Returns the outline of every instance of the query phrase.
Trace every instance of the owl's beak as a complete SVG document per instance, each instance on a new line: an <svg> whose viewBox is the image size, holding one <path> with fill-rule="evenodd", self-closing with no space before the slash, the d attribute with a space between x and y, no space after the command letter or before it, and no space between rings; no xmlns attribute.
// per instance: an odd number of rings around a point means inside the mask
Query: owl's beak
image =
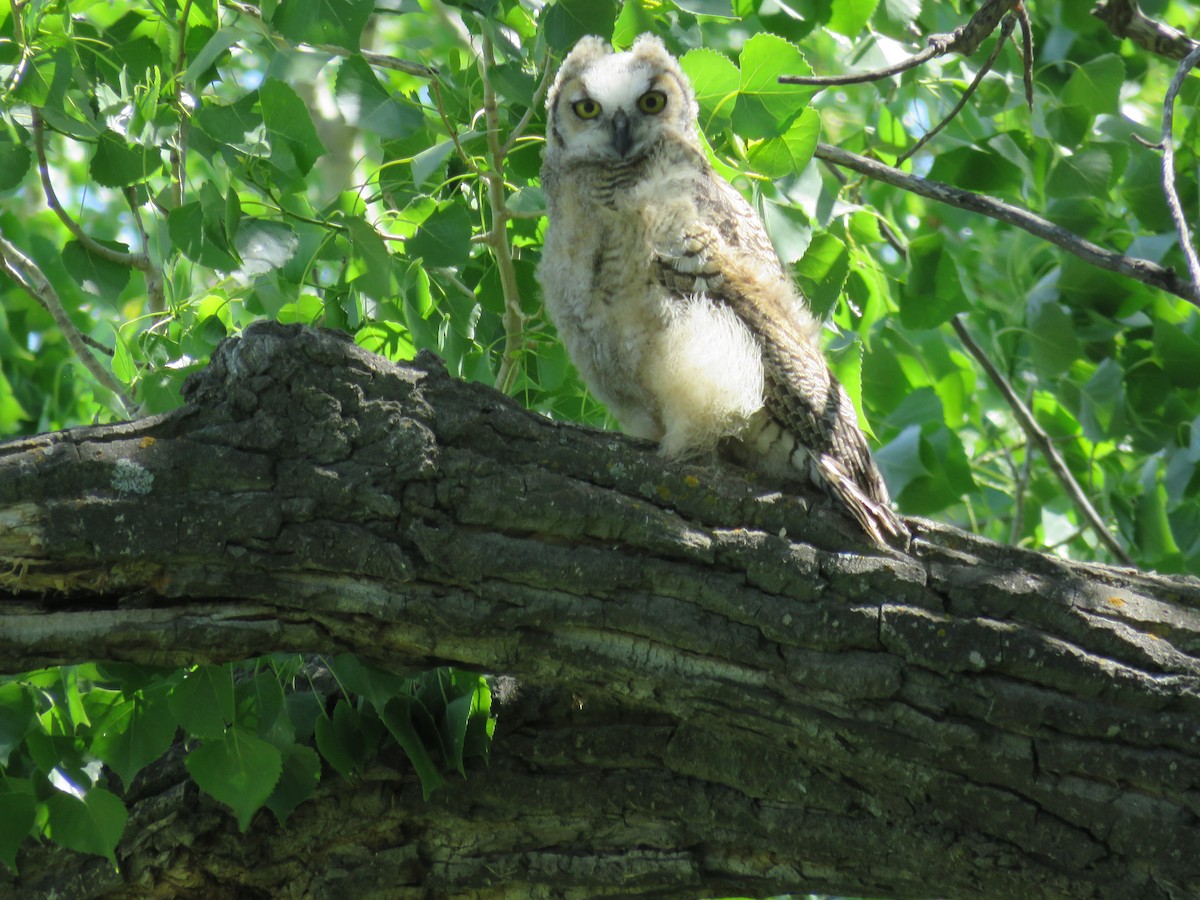
<svg viewBox="0 0 1200 900"><path fill-rule="evenodd" d="M611 121L611 141L614 148L622 158L626 156L633 145L629 118L623 110L618 110L614 115Z"/></svg>

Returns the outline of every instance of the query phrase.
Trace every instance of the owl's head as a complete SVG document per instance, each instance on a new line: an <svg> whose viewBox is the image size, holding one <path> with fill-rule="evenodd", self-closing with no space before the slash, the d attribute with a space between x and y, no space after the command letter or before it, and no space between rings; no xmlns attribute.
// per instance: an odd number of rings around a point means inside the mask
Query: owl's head
<svg viewBox="0 0 1200 900"><path fill-rule="evenodd" d="M582 37L565 59L547 98L548 122L546 158L567 161L619 162L638 158L667 136L696 144L697 107L693 90L678 64L655 35L642 34L628 51L615 54L604 40L595 36Z"/></svg>

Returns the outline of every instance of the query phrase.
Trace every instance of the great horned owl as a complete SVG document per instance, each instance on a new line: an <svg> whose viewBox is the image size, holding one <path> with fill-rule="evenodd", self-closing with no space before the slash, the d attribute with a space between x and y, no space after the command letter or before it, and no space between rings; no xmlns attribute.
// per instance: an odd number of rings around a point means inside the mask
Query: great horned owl
<svg viewBox="0 0 1200 900"><path fill-rule="evenodd" d="M756 213L740 194L713 171L699 143L695 94L678 64L657 37L643 34L628 52L614 53L600 37L583 37L565 59L547 98L548 124L541 176L550 218L539 273L546 308L588 386L630 434L659 441L665 455L684 456L720 449L744 464L776 477L810 479L841 503L880 545L907 539L907 531L890 508L886 488L858 427L854 407L830 372L818 344L819 325L788 278Z"/></svg>

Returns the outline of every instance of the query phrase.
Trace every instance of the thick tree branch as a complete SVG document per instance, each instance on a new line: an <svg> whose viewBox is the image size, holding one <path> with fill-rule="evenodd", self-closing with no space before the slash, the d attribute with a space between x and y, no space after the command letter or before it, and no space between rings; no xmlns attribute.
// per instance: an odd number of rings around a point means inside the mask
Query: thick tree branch
<svg viewBox="0 0 1200 900"><path fill-rule="evenodd" d="M821 499L779 492L732 469L670 465L639 441L554 423L520 409L490 388L453 381L431 357L398 369L333 334L266 323L221 346L180 412L118 426L80 429L0 445L0 658L7 669L97 658L160 663L241 658L271 650L352 651L396 668L446 663L515 676L528 688L502 717L490 767L425 805L413 778L327 784L282 833L263 817L245 836L164 769L132 792L136 825L118 850L124 883L69 855L29 856L22 880L0 876L9 896L44 896L46 884L108 882L72 896L147 894L184 884L210 896L289 888L324 895L528 897L533 893L679 897L814 890L863 895L985 897L1182 898L1200 885L1196 844L1200 807L1200 582L1059 561L916 521L915 557L857 544L857 530Z"/></svg>
<svg viewBox="0 0 1200 900"><path fill-rule="evenodd" d="M993 198L899 171L890 166L828 144L818 143L815 155L824 161L845 167L879 181L958 208L988 216L1023 229L1069 252L1094 266L1121 274L1184 299L1200 307L1200 290L1195 283L1180 279L1174 271L1148 260L1123 255L1102 247L1028 211Z"/></svg>

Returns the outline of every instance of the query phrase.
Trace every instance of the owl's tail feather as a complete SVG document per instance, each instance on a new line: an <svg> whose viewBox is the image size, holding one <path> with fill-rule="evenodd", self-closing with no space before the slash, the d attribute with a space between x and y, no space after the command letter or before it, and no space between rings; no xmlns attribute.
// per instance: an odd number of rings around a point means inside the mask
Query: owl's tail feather
<svg viewBox="0 0 1200 900"><path fill-rule="evenodd" d="M833 498L840 502L857 521L866 533L881 546L898 546L906 550L911 544L911 535L904 523L890 507L881 478L873 493L880 495L873 498L840 460L828 454L820 454L815 461L824 486Z"/></svg>

